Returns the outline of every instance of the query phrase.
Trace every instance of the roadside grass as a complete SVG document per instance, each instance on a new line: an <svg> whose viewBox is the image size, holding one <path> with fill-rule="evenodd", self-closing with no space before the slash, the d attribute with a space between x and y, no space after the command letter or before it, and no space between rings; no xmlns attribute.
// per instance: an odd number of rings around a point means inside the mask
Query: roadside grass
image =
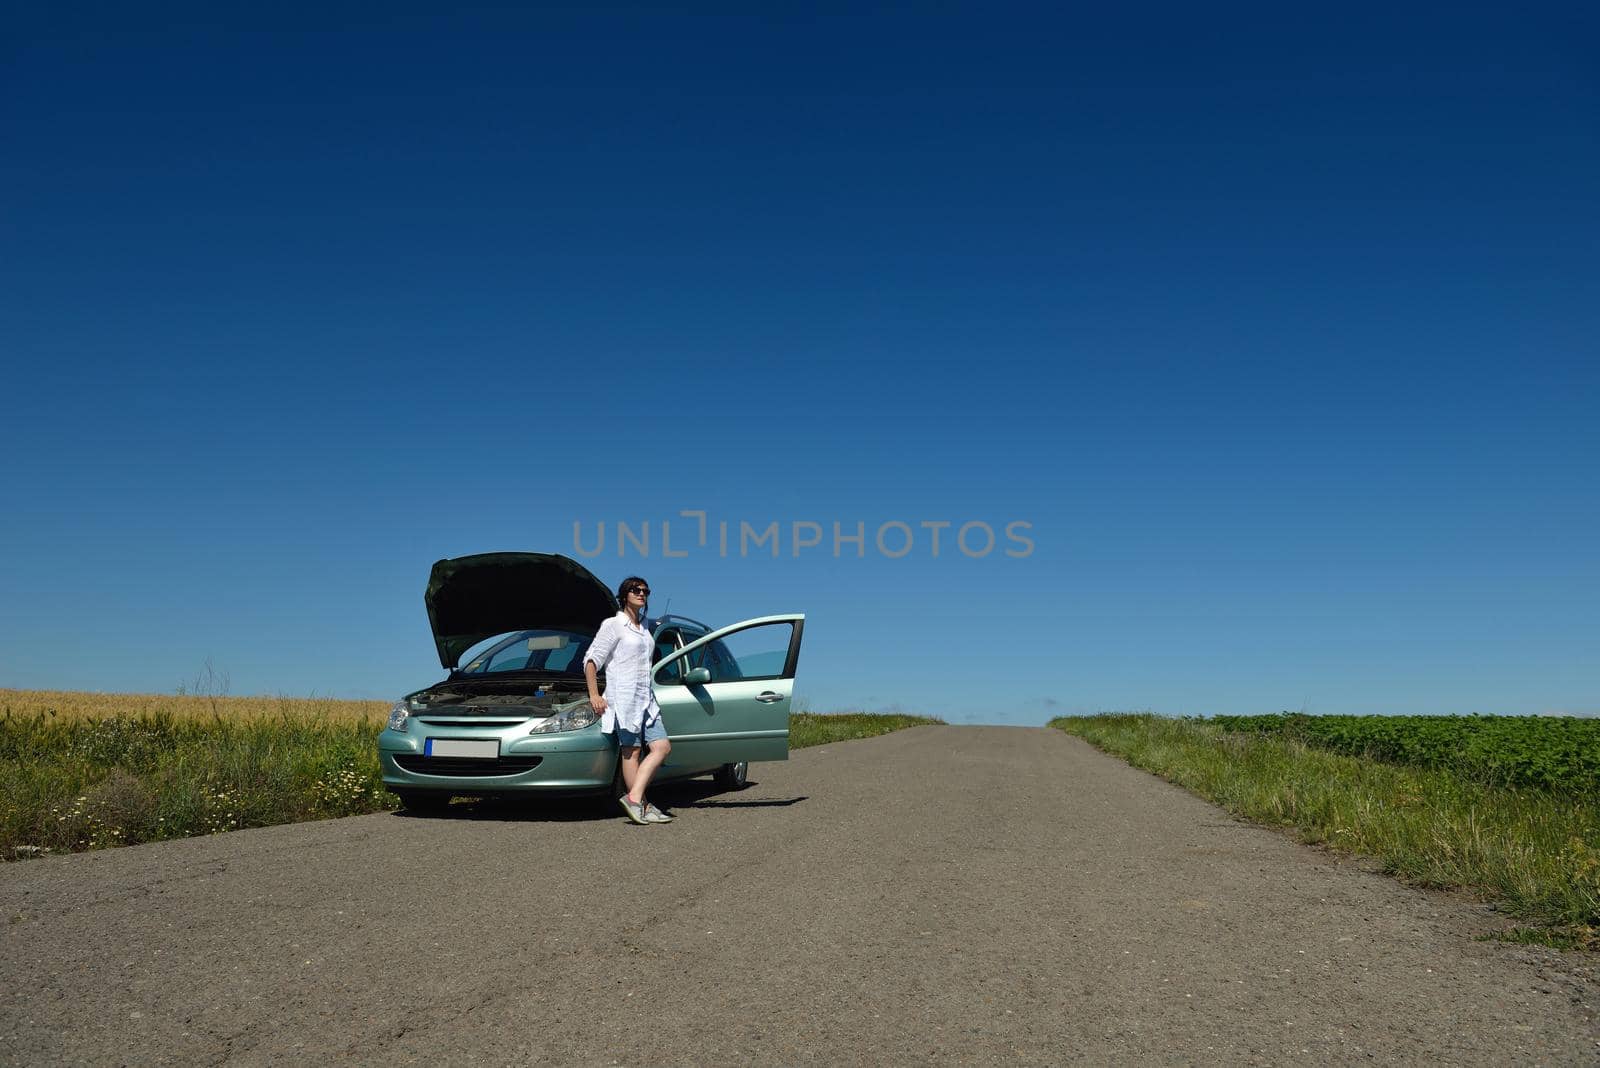
<svg viewBox="0 0 1600 1068"><path fill-rule="evenodd" d="M11 860L387 810L399 804L382 786L375 745L388 711L389 703L267 697L125 695L0 689L0 858ZM922 717L800 712L791 716L792 748L873 736L909 726L940 722Z"/></svg>
<svg viewBox="0 0 1600 1068"><path fill-rule="evenodd" d="M1496 900L1505 913L1534 925L1493 936L1558 946L1595 945L1600 921L1600 801L1587 792L1516 788L1485 782L1453 769L1403 766L1314 748L1294 738L1227 732L1215 724L1143 714L1056 718L1050 724L1217 803L1234 814L1262 823L1297 829L1302 840L1379 859L1387 873L1425 887L1470 889Z"/></svg>
<svg viewBox="0 0 1600 1068"><path fill-rule="evenodd" d="M944 721L935 718L904 714L883 714L854 712L823 714L808 712L795 712L790 717L790 748L800 748L835 742L872 737L915 726L930 725L944 725Z"/></svg>
<svg viewBox="0 0 1600 1068"><path fill-rule="evenodd" d="M368 812L394 806L381 784L374 742L383 722L375 717L351 720L320 713L296 713L243 719L184 717L160 710L98 719L7 713L0 717L0 857L11 859L51 852L67 852Z"/></svg>

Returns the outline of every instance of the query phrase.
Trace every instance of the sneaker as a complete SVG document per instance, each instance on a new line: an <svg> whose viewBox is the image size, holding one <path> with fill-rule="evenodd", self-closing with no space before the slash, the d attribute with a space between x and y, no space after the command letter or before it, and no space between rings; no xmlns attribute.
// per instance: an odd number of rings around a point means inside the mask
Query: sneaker
<svg viewBox="0 0 1600 1068"><path fill-rule="evenodd" d="M625 795L621 795L618 800L630 820L636 824L643 825L648 824L644 812L644 805L634 803Z"/></svg>
<svg viewBox="0 0 1600 1068"><path fill-rule="evenodd" d="M644 816L647 822L654 823L663 823L670 822L675 818L646 801L644 805Z"/></svg>

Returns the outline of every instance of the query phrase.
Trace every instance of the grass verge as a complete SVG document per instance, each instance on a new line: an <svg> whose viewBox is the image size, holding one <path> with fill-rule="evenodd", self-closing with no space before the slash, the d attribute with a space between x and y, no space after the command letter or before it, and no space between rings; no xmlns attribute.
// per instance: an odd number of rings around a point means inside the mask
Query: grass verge
<svg viewBox="0 0 1600 1068"><path fill-rule="evenodd" d="M385 810L398 804L382 785L375 744L389 706L383 703L281 698L206 698L129 695L129 708L118 713L116 695L0 690L0 859L18 859ZM791 748L872 736L939 720L900 715L795 713L791 718Z"/></svg>
<svg viewBox="0 0 1600 1068"><path fill-rule="evenodd" d="M790 715L790 745L791 749L876 736L915 726L930 725L943 725L943 721L935 718L901 714L846 713L823 714L800 712Z"/></svg>
<svg viewBox="0 0 1600 1068"><path fill-rule="evenodd" d="M0 855L8 859L50 852L67 852L374 811L393 805L381 784L375 746L381 719L350 720L290 713L271 718L206 720L159 711L98 720L9 715L0 718Z"/></svg>
<svg viewBox="0 0 1600 1068"><path fill-rule="evenodd" d="M1479 781L1450 769L1399 766L1314 748L1292 738L1226 732L1214 724L1144 715L1057 718L1049 725L1083 737L1092 744L1190 790L1243 818L1296 829L1305 841L1378 858L1388 873L1425 887L1472 889L1497 901L1505 912L1537 926L1506 934L1517 941L1543 940L1543 944L1593 946L1600 921L1600 803L1586 793L1511 788Z"/></svg>

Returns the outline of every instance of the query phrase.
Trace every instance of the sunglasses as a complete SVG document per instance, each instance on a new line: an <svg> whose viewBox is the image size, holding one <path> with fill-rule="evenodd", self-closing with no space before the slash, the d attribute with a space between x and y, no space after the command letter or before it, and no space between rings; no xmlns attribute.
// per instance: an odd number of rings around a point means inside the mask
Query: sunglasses
<svg viewBox="0 0 1600 1068"><path fill-rule="evenodd" d="M637 586L632 588L628 592L631 594L637 594L647 598L649 597L650 591L648 587L641 587Z"/></svg>

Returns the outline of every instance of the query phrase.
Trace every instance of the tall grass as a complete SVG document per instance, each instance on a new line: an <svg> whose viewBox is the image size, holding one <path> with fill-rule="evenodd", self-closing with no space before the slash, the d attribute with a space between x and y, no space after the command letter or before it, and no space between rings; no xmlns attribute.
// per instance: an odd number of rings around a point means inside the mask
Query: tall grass
<svg viewBox="0 0 1600 1068"><path fill-rule="evenodd" d="M393 804L381 786L374 742L382 724L374 718L347 720L301 713L241 719L185 717L158 711L96 720L9 713L0 718L0 855L8 858L39 853L80 850L372 811Z"/></svg>
<svg viewBox="0 0 1600 1068"><path fill-rule="evenodd" d="M1508 913L1536 923L1581 929L1587 939L1600 924L1600 802L1588 793L1514 788L1481 781L1453 769L1399 766L1315 748L1291 737L1226 732L1215 724L1142 715L1055 718L1050 725L1081 736L1093 744L1187 788L1244 818L1297 829L1304 840L1379 858L1388 872L1424 886L1474 889L1498 899Z"/></svg>

